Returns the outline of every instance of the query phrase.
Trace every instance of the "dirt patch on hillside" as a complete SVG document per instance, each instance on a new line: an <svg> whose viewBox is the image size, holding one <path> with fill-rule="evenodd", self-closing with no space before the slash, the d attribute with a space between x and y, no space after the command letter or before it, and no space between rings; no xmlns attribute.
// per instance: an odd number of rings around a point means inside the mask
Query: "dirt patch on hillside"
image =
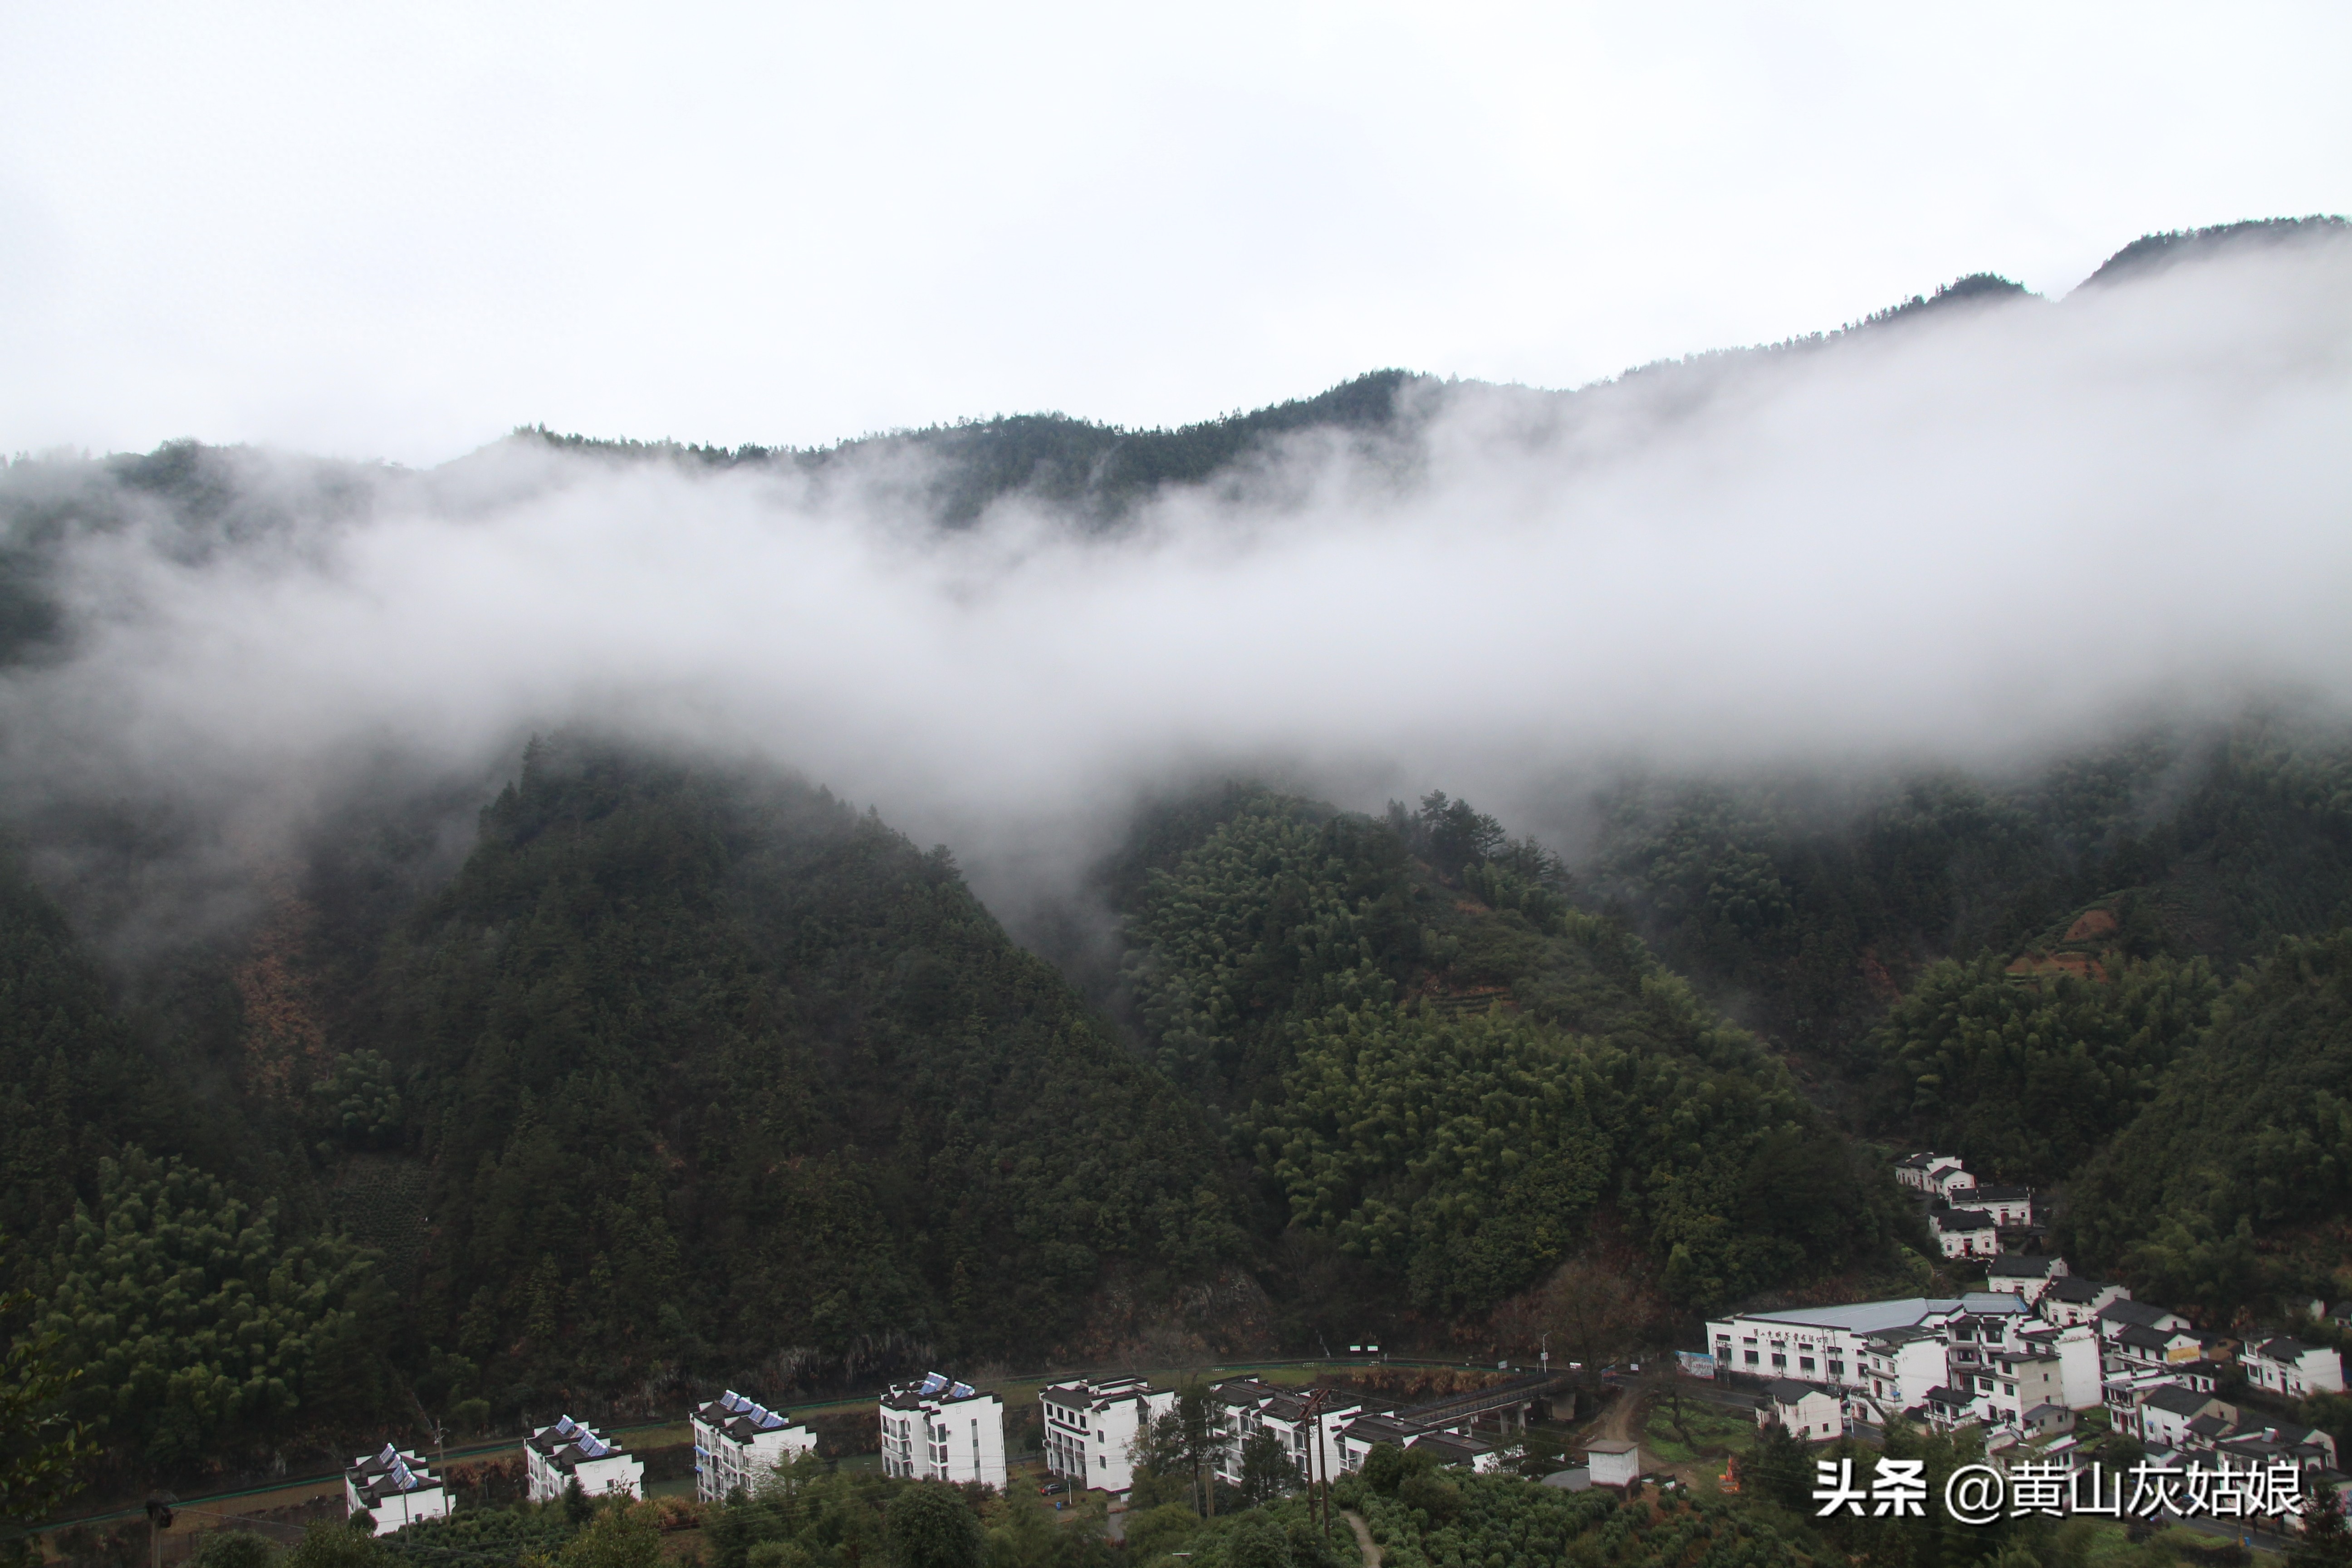
<svg viewBox="0 0 2352 1568"><path fill-rule="evenodd" d="M2006 965L2005 973L2013 977L2038 979L2063 974L2069 974L2104 984L2109 976L2099 960L2086 953L2028 952Z"/></svg>
<svg viewBox="0 0 2352 1568"><path fill-rule="evenodd" d="M2095 908L2084 912L2069 927L2062 940L2068 943L2093 942L2119 931L2120 923L2114 912L2103 908Z"/></svg>

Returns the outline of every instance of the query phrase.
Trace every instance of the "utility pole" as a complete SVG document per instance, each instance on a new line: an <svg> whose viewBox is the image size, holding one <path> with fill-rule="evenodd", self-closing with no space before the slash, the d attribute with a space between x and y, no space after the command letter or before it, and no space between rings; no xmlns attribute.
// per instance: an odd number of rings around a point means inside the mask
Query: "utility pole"
<svg viewBox="0 0 2352 1568"><path fill-rule="evenodd" d="M150 1568L161 1568L163 1533L170 1529L173 1521L173 1511L171 1505L175 1500L170 1492L158 1491L150 1493L144 1507L150 1522L151 1562Z"/></svg>

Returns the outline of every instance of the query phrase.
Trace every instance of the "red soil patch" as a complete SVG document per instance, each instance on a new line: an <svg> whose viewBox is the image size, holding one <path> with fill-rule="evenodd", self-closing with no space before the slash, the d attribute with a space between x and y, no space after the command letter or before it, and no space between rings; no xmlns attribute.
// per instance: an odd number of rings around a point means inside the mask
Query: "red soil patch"
<svg viewBox="0 0 2352 1568"><path fill-rule="evenodd" d="M2105 909L2094 909L2085 912L2070 926L2062 940L2069 943L2093 941L2112 934L2119 930L2119 922L2112 912Z"/></svg>
<svg viewBox="0 0 2352 1568"><path fill-rule="evenodd" d="M1861 954L1859 963L1865 984L1873 995L1883 1001L1890 1002L1899 998L1902 990L1878 958L1874 949L1865 948Z"/></svg>
<svg viewBox="0 0 2352 1568"><path fill-rule="evenodd" d="M2006 965L2005 973L2013 976L2037 978L2063 973L2104 983L2108 977L2102 964L2090 955L2074 952L2045 953L2028 952Z"/></svg>

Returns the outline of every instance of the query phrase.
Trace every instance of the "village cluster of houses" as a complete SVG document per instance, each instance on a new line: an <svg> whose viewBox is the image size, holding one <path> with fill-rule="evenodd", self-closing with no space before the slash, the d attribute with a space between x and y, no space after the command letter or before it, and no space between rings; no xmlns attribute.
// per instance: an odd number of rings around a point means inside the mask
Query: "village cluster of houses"
<svg viewBox="0 0 2352 1568"><path fill-rule="evenodd" d="M2104 1409L2108 1429L2139 1441L2154 1462L2255 1468L2287 1460L2316 1480L2342 1480L2331 1435L2242 1408L2216 1394L2237 1380L2284 1401L2346 1387L2337 1352L2278 1334L2236 1341L2198 1331L2183 1315L2135 1300L2124 1286L2074 1276L2063 1258L2020 1250L2042 1239L2030 1189L1979 1186L1957 1157L1924 1153L1899 1163L1897 1179L1924 1196L1947 1258L1983 1258L1987 1289L1950 1298L1920 1297L1735 1314L1706 1324L1710 1352L1684 1353L1685 1366L1760 1380L1767 1394L1758 1417L1814 1442L1906 1416L1939 1430L1982 1426L1989 1451L2073 1464L2079 1413ZM1251 1376L1214 1384L1213 1470L1226 1485L1241 1485L1245 1446L1269 1434L1303 1481L1353 1472L1381 1443L1429 1452L1446 1465L1489 1472L1557 1380L1527 1373L1450 1398L1400 1407L1326 1390L1285 1389ZM1004 1405L1000 1395L937 1372L889 1390L877 1405L881 1464L889 1476L1004 1488L1008 1478ZM1128 1377L1049 1385L1039 1396L1046 1469L1075 1488L1122 1495L1132 1488L1139 1438L1176 1404L1176 1391ZM690 1413L698 1494L708 1501L754 1489L761 1476L815 1447L815 1435L782 1413L730 1390ZM532 1432L524 1447L529 1497L552 1502L576 1484L589 1496L643 1496L644 1465L623 1446L568 1416ZM347 1507L385 1531L448 1513L449 1493L421 1455L389 1445L346 1471ZM1630 1482L1640 1456L1635 1445L1596 1443L1588 1456L1591 1483Z"/></svg>
<svg viewBox="0 0 2352 1568"><path fill-rule="evenodd" d="M785 1416L730 1390L690 1412L698 1495L705 1500L719 1500L737 1489L749 1490L775 1467L815 1448L814 1434ZM587 1496L644 1498L645 1464L624 1445L567 1415L553 1424L532 1430L523 1446L526 1495L534 1503L561 1500L575 1483ZM388 1445L377 1454L359 1457L345 1473L347 1518L365 1514L376 1531L388 1532L415 1522L445 1517L453 1510L450 1492L422 1454Z"/></svg>
<svg viewBox="0 0 2352 1568"><path fill-rule="evenodd" d="M1926 1196L1928 1226L1944 1258L1989 1258L2032 1248L2046 1239L2046 1227L2036 1222L2034 1194L2030 1187L1980 1185L1958 1156L1926 1153L1914 1154L1895 1163L1897 1183Z"/></svg>
<svg viewBox="0 0 2352 1568"><path fill-rule="evenodd" d="M1259 1434L1271 1434L1301 1479L1335 1477L1359 1468L1373 1447L1382 1443L1425 1448L1444 1462L1484 1473L1500 1465L1502 1448L1473 1432L1483 1424L1499 1438L1525 1427L1532 1407L1554 1382L1547 1376L1524 1376L1448 1399L1402 1407L1317 1391L1282 1388L1252 1376L1211 1384L1216 1416L1211 1467L1225 1485L1241 1485L1244 1446ZM935 1373L918 1384L893 1388L878 1406L885 1468L894 1475L1003 1487L1005 1477L1002 1404L995 1395ZM1076 1488L1122 1495L1132 1488L1138 1442L1152 1423L1174 1410L1176 1392L1135 1376L1051 1385L1040 1393L1044 1456L1048 1473Z"/></svg>
<svg viewBox="0 0 2352 1568"><path fill-rule="evenodd" d="M1302 1480L1355 1471L1379 1443L1427 1450L1444 1463L1486 1473L1500 1466L1502 1447L1473 1434L1482 1426L1503 1442L1524 1428L1556 1379L1528 1373L1449 1398L1402 1407L1240 1377L1211 1385L1216 1416L1211 1466L1228 1487L1243 1483L1243 1448L1257 1434L1272 1434ZM934 1371L919 1381L891 1387L877 1404L881 1461L890 1476L1006 1487L1005 1406L999 1395ZM1138 1438L1175 1406L1176 1390L1128 1377L1049 1385L1039 1395L1048 1472L1076 1488L1122 1496L1132 1488ZM698 1496L708 1502L752 1490L772 1469L816 1448L815 1434L781 1412L730 1389L690 1412ZM531 1433L524 1447L527 1495L533 1502L556 1502L576 1483L589 1497L644 1496L644 1463L614 1439L567 1415ZM345 1476L347 1513L366 1515L380 1532L450 1513L451 1494L423 1455L388 1445L379 1454L357 1458Z"/></svg>
<svg viewBox="0 0 2352 1568"><path fill-rule="evenodd" d="M2231 1404L2215 1391L2236 1379L2284 1401L2345 1389L2342 1359L2336 1350L2271 1333L2237 1341L2199 1331L2183 1315L2136 1300L2124 1286L2073 1275L2063 1258L1995 1251L1987 1258L1987 1289L1951 1298L1916 1298L1735 1314L1706 1325L1714 1370L1763 1379L1767 1399L1759 1415L1806 1441L1827 1440L1901 1415L1943 1431L1971 1424L1984 1427L1988 1449L2071 1466L2084 1446L2075 1431L2078 1413L2104 1409L2109 1429L2140 1442L2152 1463L2251 1469L2289 1460L2314 1480L2341 1481L2338 1452L2330 1434ZM1897 1166L1898 1176L1916 1190L1946 1197L1975 1187L1954 1158L1920 1154Z"/></svg>

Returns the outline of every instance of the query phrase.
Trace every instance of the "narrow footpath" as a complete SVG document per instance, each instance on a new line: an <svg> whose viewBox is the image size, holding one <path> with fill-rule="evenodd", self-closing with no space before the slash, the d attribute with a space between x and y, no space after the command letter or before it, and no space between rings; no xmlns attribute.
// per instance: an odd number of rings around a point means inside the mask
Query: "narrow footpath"
<svg viewBox="0 0 2352 1568"><path fill-rule="evenodd" d="M1352 1530L1359 1544L1364 1568L1381 1568L1383 1554L1381 1550L1374 1542L1366 1521L1356 1510L1343 1510L1343 1515Z"/></svg>

